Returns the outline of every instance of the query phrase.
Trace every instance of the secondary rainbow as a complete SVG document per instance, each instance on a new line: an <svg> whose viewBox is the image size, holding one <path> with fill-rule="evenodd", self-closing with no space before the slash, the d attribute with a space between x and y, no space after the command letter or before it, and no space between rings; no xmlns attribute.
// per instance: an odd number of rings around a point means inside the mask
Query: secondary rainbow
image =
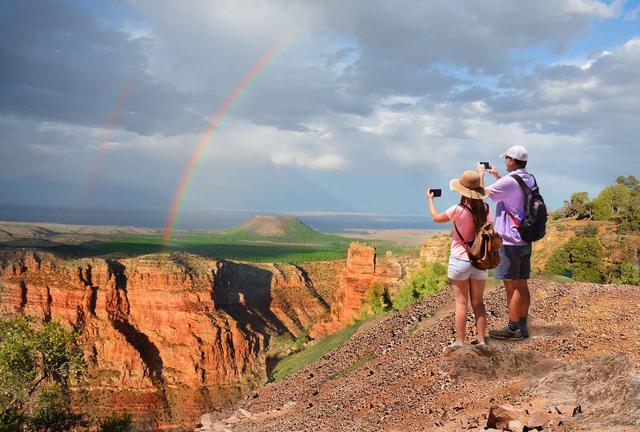
<svg viewBox="0 0 640 432"><path fill-rule="evenodd" d="M107 144L111 137L118 123L120 116L124 110L126 100L135 82L133 75L130 74L124 83L117 95L106 123L101 133L99 145L85 189L84 198L84 205L90 204L95 192L95 188L100 172L100 166L106 150Z"/></svg>
<svg viewBox="0 0 640 432"><path fill-rule="evenodd" d="M198 146L186 167L173 199L171 208L168 216L163 238L163 244L166 249L169 246L173 233L177 215L196 169L199 161L204 154L223 118L234 105L238 99L247 89L250 85L257 77L284 48L292 41L295 34L293 33L281 39L270 48L253 66L244 76L235 87L212 118Z"/></svg>

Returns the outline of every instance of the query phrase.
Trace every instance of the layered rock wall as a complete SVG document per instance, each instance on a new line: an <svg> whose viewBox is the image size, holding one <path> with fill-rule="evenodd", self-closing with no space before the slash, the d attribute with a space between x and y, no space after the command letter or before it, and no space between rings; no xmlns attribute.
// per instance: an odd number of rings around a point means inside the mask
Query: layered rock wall
<svg viewBox="0 0 640 432"><path fill-rule="evenodd" d="M289 332L295 335L323 317L330 310L301 269L290 265L267 265L255 266L225 261L213 261L189 255L154 255L122 260L87 259L67 261L37 251L1 251L0 256L0 314L24 313L44 320L59 320L79 330L88 366L89 389L75 393L76 401L95 414L123 411L133 412L139 420L154 425L191 425L203 408L214 409L233 401L266 380L265 343L268 334Z"/></svg>
<svg viewBox="0 0 640 432"><path fill-rule="evenodd" d="M334 300L331 304L331 316L316 324L311 330L311 336L319 338L331 334L348 324L359 315L362 307L367 301L371 287L376 284L393 294L399 290L408 273L409 268L414 267L417 263L417 259L406 259L402 260L390 253L382 257L377 255L375 247L361 243L351 243L349 247L345 267L339 272L338 283L338 288L335 293Z"/></svg>

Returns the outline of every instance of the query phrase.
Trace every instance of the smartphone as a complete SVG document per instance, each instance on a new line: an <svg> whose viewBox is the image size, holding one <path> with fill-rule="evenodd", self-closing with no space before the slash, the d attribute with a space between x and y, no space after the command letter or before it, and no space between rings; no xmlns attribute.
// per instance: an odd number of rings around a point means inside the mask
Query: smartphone
<svg viewBox="0 0 640 432"><path fill-rule="evenodd" d="M480 164L484 166L485 169L489 169L491 165L490 164L489 162L480 162Z"/></svg>
<svg viewBox="0 0 640 432"><path fill-rule="evenodd" d="M442 191L441 189L430 189L427 191L433 193L433 196L436 197L441 197Z"/></svg>

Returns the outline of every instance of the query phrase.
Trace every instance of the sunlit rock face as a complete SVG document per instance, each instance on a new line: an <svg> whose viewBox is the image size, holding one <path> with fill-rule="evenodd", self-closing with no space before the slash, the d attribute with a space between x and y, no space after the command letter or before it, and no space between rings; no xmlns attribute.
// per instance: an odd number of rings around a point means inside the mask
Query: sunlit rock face
<svg viewBox="0 0 640 432"><path fill-rule="evenodd" d="M374 247L366 244L352 243L349 248L346 268L342 271L340 279L340 289L345 292L342 316L342 320L349 320L358 315L361 308L368 300L369 292L373 284L378 284L382 289L386 289L391 294L396 293L400 288L409 268L415 266L414 260L402 261L391 253L381 256L377 255Z"/></svg>
<svg viewBox="0 0 640 432"><path fill-rule="evenodd" d="M0 314L22 313L44 320L59 320L79 330L88 367L84 390L74 392L75 403L90 414L105 415L114 411L132 412L139 422L155 425L192 425L202 411L228 405L266 381L265 353L270 335L288 332L294 336L326 316L330 308L317 292L305 271L297 266L265 264L254 265L225 261L214 261L186 254L152 255L120 260L87 259L63 260L46 253L25 250L0 252Z"/></svg>

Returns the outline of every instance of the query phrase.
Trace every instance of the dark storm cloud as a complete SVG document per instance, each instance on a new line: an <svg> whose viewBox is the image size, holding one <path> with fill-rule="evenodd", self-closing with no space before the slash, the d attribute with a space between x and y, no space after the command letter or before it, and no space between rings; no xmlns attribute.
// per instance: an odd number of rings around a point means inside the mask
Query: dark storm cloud
<svg viewBox="0 0 640 432"><path fill-rule="evenodd" d="M179 92L169 84L157 82L146 72L147 62L146 52L150 41L143 38L132 39L127 33L108 27L86 12L62 2L23 0L8 1L0 13L0 113L80 125L105 126L119 98L123 99L123 104L117 115L119 126L141 134L173 133L203 126L203 119L190 109L196 102L192 95Z"/></svg>

